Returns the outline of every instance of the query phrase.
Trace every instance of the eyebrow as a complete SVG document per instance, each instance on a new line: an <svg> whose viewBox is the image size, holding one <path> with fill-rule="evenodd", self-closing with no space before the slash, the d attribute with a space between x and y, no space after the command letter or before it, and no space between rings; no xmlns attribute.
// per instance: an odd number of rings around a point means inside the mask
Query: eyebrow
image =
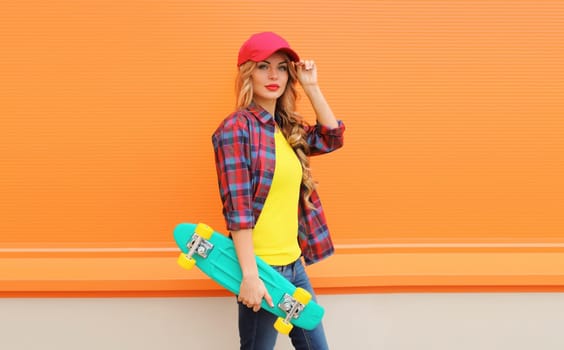
<svg viewBox="0 0 564 350"><path fill-rule="evenodd" d="M284 64L288 64L290 62L287 60L283 60L285 61L281 61L278 65ZM270 64L272 63L266 60L261 61L264 62L268 64Z"/></svg>

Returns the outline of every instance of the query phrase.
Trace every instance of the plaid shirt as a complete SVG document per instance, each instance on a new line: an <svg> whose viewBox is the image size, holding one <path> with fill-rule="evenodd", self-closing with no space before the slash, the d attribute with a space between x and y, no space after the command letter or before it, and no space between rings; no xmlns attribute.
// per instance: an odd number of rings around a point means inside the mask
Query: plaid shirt
<svg viewBox="0 0 564 350"><path fill-rule="evenodd" d="M223 204L223 212L229 231L253 228L261 212L273 180L275 165L275 120L270 114L258 105L253 104L246 109L237 111L224 119L212 136L220 194ZM299 225L298 240L306 263L311 264L333 254L334 249L318 194L315 190L310 198L316 210L309 209L301 195L298 213ZM307 140L310 146L310 156L327 153L342 147L345 125L339 120L339 126L333 130L321 125L306 126Z"/></svg>

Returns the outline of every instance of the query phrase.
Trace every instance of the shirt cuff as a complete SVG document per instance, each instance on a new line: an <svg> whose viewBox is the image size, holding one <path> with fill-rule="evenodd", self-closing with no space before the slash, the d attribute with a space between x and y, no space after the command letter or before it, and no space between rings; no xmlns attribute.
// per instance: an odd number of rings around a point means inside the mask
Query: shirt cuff
<svg viewBox="0 0 564 350"><path fill-rule="evenodd" d="M254 218L251 210L242 210L240 211L233 211L225 213L225 218L228 231L237 231L245 229L251 229L255 227Z"/></svg>
<svg viewBox="0 0 564 350"><path fill-rule="evenodd" d="M316 126L320 134L335 136L340 136L344 133L345 129L345 125L344 124L341 120L337 120L338 126L335 128L330 128L321 124L317 124Z"/></svg>

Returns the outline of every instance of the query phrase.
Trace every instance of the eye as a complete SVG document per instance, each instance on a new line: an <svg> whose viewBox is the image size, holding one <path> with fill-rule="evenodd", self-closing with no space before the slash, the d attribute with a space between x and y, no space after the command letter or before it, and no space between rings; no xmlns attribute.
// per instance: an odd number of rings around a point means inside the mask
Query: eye
<svg viewBox="0 0 564 350"><path fill-rule="evenodd" d="M268 65L265 63L259 63L257 66L257 67L259 70L263 70L268 69Z"/></svg>
<svg viewBox="0 0 564 350"><path fill-rule="evenodd" d="M279 66L279 70L281 71L285 71L284 72L288 70L288 66L286 65L281 65L283 66Z"/></svg>

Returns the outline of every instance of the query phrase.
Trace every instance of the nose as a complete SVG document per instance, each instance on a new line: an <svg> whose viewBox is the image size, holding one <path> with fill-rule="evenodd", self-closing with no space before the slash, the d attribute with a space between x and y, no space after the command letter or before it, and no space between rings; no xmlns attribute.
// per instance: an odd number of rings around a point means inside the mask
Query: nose
<svg viewBox="0 0 564 350"><path fill-rule="evenodd" d="M275 67L270 67L268 74L268 77L273 80L277 79L277 71Z"/></svg>

